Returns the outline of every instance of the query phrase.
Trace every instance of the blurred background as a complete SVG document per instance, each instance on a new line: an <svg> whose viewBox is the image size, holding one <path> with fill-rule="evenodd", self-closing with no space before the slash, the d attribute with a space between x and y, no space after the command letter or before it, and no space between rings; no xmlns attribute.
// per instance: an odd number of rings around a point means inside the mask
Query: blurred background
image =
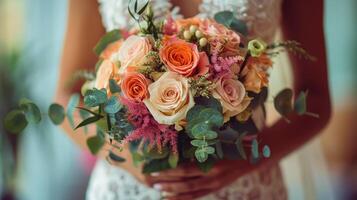
<svg viewBox="0 0 357 200"><path fill-rule="evenodd" d="M357 36L357 1L353 0L325 0L325 31L330 77L330 85L333 104L333 116L329 125L314 141L322 144L318 150L324 160L314 159L309 160L309 166L315 166L314 170L321 172L312 184L304 187L295 183L311 177L303 171L294 170L296 166L302 164L285 161L290 169L287 181L290 199L357 199L357 131L357 89ZM0 0L0 120L4 117L5 113L15 106L20 98L25 97L29 98L38 104L42 110L46 110L52 101L56 86L58 70L67 19L67 1L41 0ZM26 128L24 133L17 135L11 135L5 131L0 122L0 200L8 200L17 199L21 200L76 199L83 199L94 160L87 152L81 152L59 128L44 120L39 126Z"/></svg>

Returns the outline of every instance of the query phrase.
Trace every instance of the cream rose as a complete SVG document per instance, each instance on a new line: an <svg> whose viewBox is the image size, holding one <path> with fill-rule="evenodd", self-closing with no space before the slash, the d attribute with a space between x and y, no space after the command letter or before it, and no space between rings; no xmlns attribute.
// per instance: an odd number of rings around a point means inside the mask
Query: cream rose
<svg viewBox="0 0 357 200"><path fill-rule="evenodd" d="M149 98L144 100L145 104L154 118L158 123L163 124L170 125L177 124L186 117L187 111L194 106L194 101L193 96L189 88L189 84L187 79L181 75L173 72L165 72L158 80L151 84L150 84L148 88L150 96Z"/></svg>
<svg viewBox="0 0 357 200"><path fill-rule="evenodd" d="M117 72L117 68L115 65L115 64L108 60L103 60L97 72L96 76L95 85L94 83L95 88L100 89L104 88L109 89L109 81L111 78L115 78L115 76Z"/></svg>
<svg viewBox="0 0 357 200"><path fill-rule="evenodd" d="M128 37L122 44L118 52L117 57L121 64L119 71L121 74L125 73L127 67L130 66L135 66L140 67L140 65L139 65L151 49L152 47L150 41L147 37L143 37L135 35L131 35L133 36Z"/></svg>
<svg viewBox="0 0 357 200"><path fill-rule="evenodd" d="M224 120L225 122L229 120L230 117L237 115L242 112L247 108L250 103L251 99L250 98L246 96L246 91L243 84L238 80L233 78L234 77L230 74L226 74L218 79L215 83L215 88L212 92L213 97L219 100L223 108Z"/></svg>

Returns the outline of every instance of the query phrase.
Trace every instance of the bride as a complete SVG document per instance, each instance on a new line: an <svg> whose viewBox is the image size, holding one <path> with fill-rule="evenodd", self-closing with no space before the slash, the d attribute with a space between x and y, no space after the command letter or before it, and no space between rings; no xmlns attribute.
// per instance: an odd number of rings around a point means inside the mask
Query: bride
<svg viewBox="0 0 357 200"><path fill-rule="evenodd" d="M224 10L232 10L238 18L247 22L251 38L260 37L272 43L278 30L282 30L283 37L296 40L302 43L311 54L319 59L315 62L311 62L291 57L289 61L293 69L295 91L309 90L308 103L310 110L321 115L319 120L309 117L291 116L292 124L287 124L284 120L279 120L271 126L264 128L260 136L262 141L270 146L273 153L271 158L262 161L257 165L251 165L246 162L238 161L223 161L214 167L210 173L205 174L192 166L185 166L145 176L141 173L141 169L132 165L130 154L125 150L120 154L130 161L123 164L110 163L99 160L92 176L87 193L87 199L117 199L154 200L163 198L172 200L201 198L206 199L287 199L287 194L280 168L278 164L281 159L298 148L312 138L327 124L330 114L330 105L327 81L327 72L322 22L323 22L323 0L310 1L306 0L294 1L272 0L170 0L153 0L152 5L157 15L163 16L171 10L174 17L189 17L197 15L201 17L211 17L217 12ZM117 28L129 28L134 24L126 10L129 0L99 0L99 3L94 0L70 0L68 26L64 49L56 101L63 104L67 102L71 93L78 91L78 86L70 90L66 87L66 81L70 75L81 67L93 68L97 59L92 52L92 48L102 35L107 31ZM73 132L67 121L64 128L70 137L74 139L81 147L86 148L86 135L82 132ZM108 148L104 148L98 156L105 158Z"/></svg>

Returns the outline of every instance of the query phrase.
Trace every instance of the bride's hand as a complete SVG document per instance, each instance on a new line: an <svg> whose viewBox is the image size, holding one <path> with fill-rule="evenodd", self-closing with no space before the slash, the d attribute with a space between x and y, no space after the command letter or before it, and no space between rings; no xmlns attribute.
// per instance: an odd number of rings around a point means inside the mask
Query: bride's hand
<svg viewBox="0 0 357 200"><path fill-rule="evenodd" d="M239 177L248 172L251 166L238 161L221 161L214 166L208 173L204 173L194 165L189 165L179 166L178 168L164 171L152 174L146 178L153 187L163 192L164 198L168 200L191 199L195 199L206 195L216 191L229 184L236 180Z"/></svg>

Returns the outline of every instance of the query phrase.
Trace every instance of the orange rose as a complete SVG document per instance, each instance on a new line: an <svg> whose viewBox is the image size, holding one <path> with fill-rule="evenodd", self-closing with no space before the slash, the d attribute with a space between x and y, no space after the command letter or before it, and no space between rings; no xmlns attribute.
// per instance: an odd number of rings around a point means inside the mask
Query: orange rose
<svg viewBox="0 0 357 200"><path fill-rule="evenodd" d="M103 60L99 68L98 69L96 76L95 84L95 88L99 89L106 88L104 89L109 89L109 80L112 78L116 78L117 70L118 72L117 68L114 63L108 60Z"/></svg>
<svg viewBox="0 0 357 200"><path fill-rule="evenodd" d="M267 70L272 66L272 62L270 58L266 55L262 55L262 56L255 58L250 58L246 66L243 70L242 72L242 76L244 76L244 85L247 91L251 91L256 93L260 93L260 92L263 87L267 87L269 82L268 78L268 74Z"/></svg>
<svg viewBox="0 0 357 200"><path fill-rule="evenodd" d="M196 71L197 65L199 61L200 56L196 45L191 43L186 42L182 40L176 39L174 39L169 42L168 41L160 51L160 57L163 62L168 68L169 70L177 73L182 75L186 77L193 76Z"/></svg>
<svg viewBox="0 0 357 200"><path fill-rule="evenodd" d="M123 79L121 84L121 88L125 96L130 100L139 102L147 98L148 96L148 88L149 82L145 77L143 74L132 72L134 73L129 73L125 75Z"/></svg>

